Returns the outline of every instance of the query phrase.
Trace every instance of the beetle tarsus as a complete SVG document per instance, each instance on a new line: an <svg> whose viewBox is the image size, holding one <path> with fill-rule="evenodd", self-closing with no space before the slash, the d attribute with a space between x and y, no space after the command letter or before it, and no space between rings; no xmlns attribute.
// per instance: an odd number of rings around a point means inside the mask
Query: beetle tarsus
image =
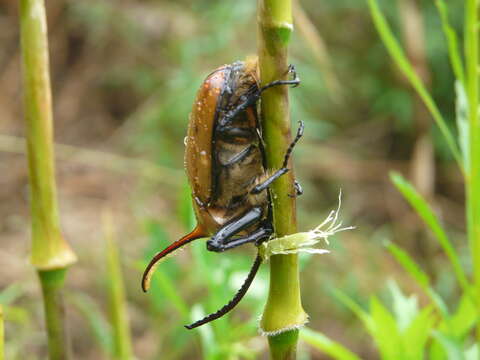
<svg viewBox="0 0 480 360"><path fill-rule="evenodd" d="M294 180L294 184L295 194L288 194L289 197L294 198L295 198L302 195L303 193L303 189L300 183L296 180Z"/></svg>
<svg viewBox="0 0 480 360"><path fill-rule="evenodd" d="M233 309L242 299L248 290L250 286L253 281L262 261L261 257L258 254L251 268L247 277L242 286L232 299L224 306L216 312L209 315L189 325L185 325L185 329L186 328L190 330L210 322L217 319L221 317Z"/></svg>
<svg viewBox="0 0 480 360"><path fill-rule="evenodd" d="M300 83L300 80L296 72L295 66L291 64L290 64L288 68L287 72L292 74L294 79L290 80L276 80L269 83L260 88L259 92L261 93L266 90L272 87L282 85L292 85L293 88L297 87Z"/></svg>
<svg viewBox="0 0 480 360"><path fill-rule="evenodd" d="M297 130L297 133L294 139L290 144L287 150L285 155L284 160L282 167L284 168L287 167L289 159L293 150L293 149L297 143L303 135L304 131L304 122L300 120L299 122L299 126Z"/></svg>
<svg viewBox="0 0 480 360"><path fill-rule="evenodd" d="M293 149L299 140L303 135L304 129L304 125L303 121L299 121L299 127L296 136L287 149L282 167L273 174L262 183L254 187L250 192L252 194L257 194L265 190L277 179L289 171L287 167L289 159L293 150ZM301 186L300 189L301 191Z"/></svg>

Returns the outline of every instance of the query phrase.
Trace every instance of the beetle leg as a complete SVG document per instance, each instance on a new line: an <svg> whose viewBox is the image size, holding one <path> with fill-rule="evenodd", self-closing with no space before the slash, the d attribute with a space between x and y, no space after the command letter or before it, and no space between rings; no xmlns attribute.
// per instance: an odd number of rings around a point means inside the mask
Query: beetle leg
<svg viewBox="0 0 480 360"><path fill-rule="evenodd" d="M290 73L294 76L292 80L279 80L273 81L265 85L259 90L260 92L261 93L269 88L276 86L283 85L293 85L291 86L296 87L300 84L300 80L296 72L294 65L290 64L288 68L288 73Z"/></svg>
<svg viewBox="0 0 480 360"><path fill-rule="evenodd" d="M249 242L253 242L257 241L259 236L267 236L267 234L256 234L255 232L245 237L234 239L230 239L235 235L244 230L261 219L263 214L261 207L254 207L240 217L225 225L213 236L207 242L207 248L209 251L222 252L226 250Z"/></svg>
<svg viewBox="0 0 480 360"><path fill-rule="evenodd" d="M225 126L234 118L240 113L244 111L249 107L253 105L258 101L260 97L262 92L270 88L275 86L286 85L291 85L296 88L300 83L300 79L297 75L294 65L289 65L288 69L288 73L292 74L294 78L291 80L276 80L269 83L265 85L259 89L255 87L253 91L251 91L246 95L242 96L242 102L238 106L231 110L226 113L224 117L220 122L220 126Z"/></svg>
<svg viewBox="0 0 480 360"><path fill-rule="evenodd" d="M229 239L225 244L221 246L219 251L225 251L239 246L248 243L255 243L257 246L269 238L273 231L271 228L260 228L247 235L248 236L233 239Z"/></svg>
<svg viewBox="0 0 480 360"><path fill-rule="evenodd" d="M299 140L303 135L304 129L304 125L303 121L299 121L299 127L295 139L291 143L285 154L284 161L281 168L274 173L262 183L254 187L254 188L249 192L253 194L257 194L265 190L277 179L289 171L288 167L287 169L288 162L294 147Z"/></svg>
<svg viewBox="0 0 480 360"><path fill-rule="evenodd" d="M217 319L221 317L227 313L235 307L241 300L248 290L250 286L253 281L262 261L262 259L258 254L252 266L246 279L243 284L239 290L231 300L224 306L216 312L209 315L189 325L185 325L186 328L190 330L197 327Z"/></svg>
<svg viewBox="0 0 480 360"><path fill-rule="evenodd" d="M233 165L243 160L248 156L249 156L252 151L255 147L255 145L249 145L249 146L240 152L231 157L229 160L224 163L222 163L223 166L228 167Z"/></svg>
<svg viewBox="0 0 480 360"><path fill-rule="evenodd" d="M294 182L295 194L289 194L288 196L293 198L296 197L301 196L303 193L303 189L300 183L296 180L294 180Z"/></svg>

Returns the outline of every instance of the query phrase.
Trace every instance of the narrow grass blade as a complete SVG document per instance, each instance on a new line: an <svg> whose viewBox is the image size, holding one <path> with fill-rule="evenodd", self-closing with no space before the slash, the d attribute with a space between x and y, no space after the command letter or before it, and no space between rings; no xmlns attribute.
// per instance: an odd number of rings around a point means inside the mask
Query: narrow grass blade
<svg viewBox="0 0 480 360"><path fill-rule="evenodd" d="M106 317L103 315L98 306L89 296L80 293L68 297L68 301L74 305L85 319L89 326L91 333L104 353L110 356L114 356L114 351L113 338L111 328L107 321Z"/></svg>
<svg viewBox="0 0 480 360"><path fill-rule="evenodd" d="M460 152L452 134L445 121L436 104L420 78L412 67L399 43L393 34L387 22L378 5L377 0L368 0L370 11L376 28L391 57L409 81L420 97L431 114L439 128L460 167L463 169L463 163L461 160Z"/></svg>
<svg viewBox="0 0 480 360"><path fill-rule="evenodd" d="M433 331L433 336L442 346L446 353L449 360L465 360L465 359L461 344L459 344L456 340L441 333L437 331Z"/></svg>
<svg viewBox="0 0 480 360"><path fill-rule="evenodd" d="M114 237L113 219L110 212L105 211L103 215L104 234L106 243L106 256L108 283L108 292L110 316L116 359L129 360L133 358L133 353L127 308L125 291L118 249Z"/></svg>
<svg viewBox="0 0 480 360"><path fill-rule="evenodd" d="M456 79L465 85L465 76L463 64L460 51L458 45L458 37L454 29L450 24L448 16L448 6L444 0L435 0L435 4L437 7L441 20L444 33L447 41L448 47L449 56L452 68L454 72Z"/></svg>
<svg viewBox="0 0 480 360"><path fill-rule="evenodd" d="M393 172L389 174L391 180L404 197L415 210L433 233L450 261L457 279L460 285L465 292L469 292L469 284L457 253L451 243L445 231L441 225L437 217L425 200L404 177L397 173Z"/></svg>
<svg viewBox="0 0 480 360"><path fill-rule="evenodd" d="M3 309L2 305L0 305L0 360L4 360L4 322Z"/></svg>
<svg viewBox="0 0 480 360"><path fill-rule="evenodd" d="M334 296L348 308L360 319L361 319L365 326L369 330L373 329L373 323L371 318L367 312L360 307L357 303L344 293L338 290L339 289L334 289L333 292Z"/></svg>
<svg viewBox="0 0 480 360"><path fill-rule="evenodd" d="M203 358L207 360L215 359L217 354L219 350L217 341L215 340L215 336L210 322L198 328L198 332L200 337L201 345L202 343ZM197 304L193 306L191 313L191 320L194 321L202 318L206 315L201 305Z"/></svg>
<svg viewBox="0 0 480 360"><path fill-rule="evenodd" d="M417 283L422 289L431 299L433 303L443 316L447 319L449 318L449 314L448 309L446 305L439 295L430 287L430 281L429 277L415 262L404 250L389 241L386 245L387 248L397 261Z"/></svg>
<svg viewBox="0 0 480 360"><path fill-rule="evenodd" d="M305 327L300 330L300 338L308 344L320 351L328 355L334 359L341 360L359 360L362 359L339 343L332 340L321 333L315 331L311 329Z"/></svg>
<svg viewBox="0 0 480 360"><path fill-rule="evenodd" d="M467 96L465 92L465 86L461 82L457 81L455 85L456 95L456 123L458 131L458 135L460 147L462 152L465 169L466 174L470 174L471 163L470 158L470 131L468 101Z"/></svg>
<svg viewBox="0 0 480 360"><path fill-rule="evenodd" d="M417 283L422 289L427 289L430 285L430 281L429 277L415 262L405 251L391 242L387 242L386 246L387 248L398 262Z"/></svg>

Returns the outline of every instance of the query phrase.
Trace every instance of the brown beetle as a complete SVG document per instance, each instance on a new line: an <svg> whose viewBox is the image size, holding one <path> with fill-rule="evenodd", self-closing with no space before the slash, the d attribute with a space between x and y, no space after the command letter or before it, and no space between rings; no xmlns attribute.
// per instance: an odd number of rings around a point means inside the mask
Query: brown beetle
<svg viewBox="0 0 480 360"><path fill-rule="evenodd" d="M188 179L192 189L193 205L197 221L197 225L194 230L155 255L145 270L142 280L142 289L147 292L155 264L167 254L198 238L211 237L207 242L207 250L221 252L246 243L254 243L258 245L269 238L273 232L270 196L267 190L270 184L288 171L287 165L292 149L303 133L302 121L296 137L288 149L281 169L271 172L267 170L257 107L261 93L270 87L282 85L298 85L299 81L292 65L288 71L294 75L294 80L277 80L259 88L257 64L256 58L242 62L238 62L218 68L207 77L198 91L190 117L188 132L186 139L185 164ZM261 263L261 258L258 254L245 282L231 301L218 311L186 327L191 329L221 317L239 303L251 284ZM296 185L297 193L301 193L300 187Z"/></svg>

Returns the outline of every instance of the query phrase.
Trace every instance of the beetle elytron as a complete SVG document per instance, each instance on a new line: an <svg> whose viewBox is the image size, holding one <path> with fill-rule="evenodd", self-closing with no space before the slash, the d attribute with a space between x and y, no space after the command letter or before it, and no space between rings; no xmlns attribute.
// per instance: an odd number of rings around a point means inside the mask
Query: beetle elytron
<svg viewBox="0 0 480 360"><path fill-rule="evenodd" d="M287 150L282 168L276 171L267 171L265 156L257 107L261 93L270 87L284 85L298 85L299 81L292 66L288 69L295 79L289 80L277 80L259 88L257 64L256 59L222 66L207 76L197 94L190 117L185 152L185 167L192 190L193 205L197 221L197 225L194 230L155 255L145 270L142 280L142 289L147 292L154 265L163 257L195 239L209 237L206 248L211 251L222 252L246 243L254 243L258 245L269 238L273 232L270 196L267 189L271 183L288 171L287 164L294 146L303 134L303 125L301 121L296 137ZM243 297L251 284L261 263L261 258L258 254L245 282L231 301L218 311L186 327L191 329L221 317L236 306ZM297 186L297 193L302 192Z"/></svg>

